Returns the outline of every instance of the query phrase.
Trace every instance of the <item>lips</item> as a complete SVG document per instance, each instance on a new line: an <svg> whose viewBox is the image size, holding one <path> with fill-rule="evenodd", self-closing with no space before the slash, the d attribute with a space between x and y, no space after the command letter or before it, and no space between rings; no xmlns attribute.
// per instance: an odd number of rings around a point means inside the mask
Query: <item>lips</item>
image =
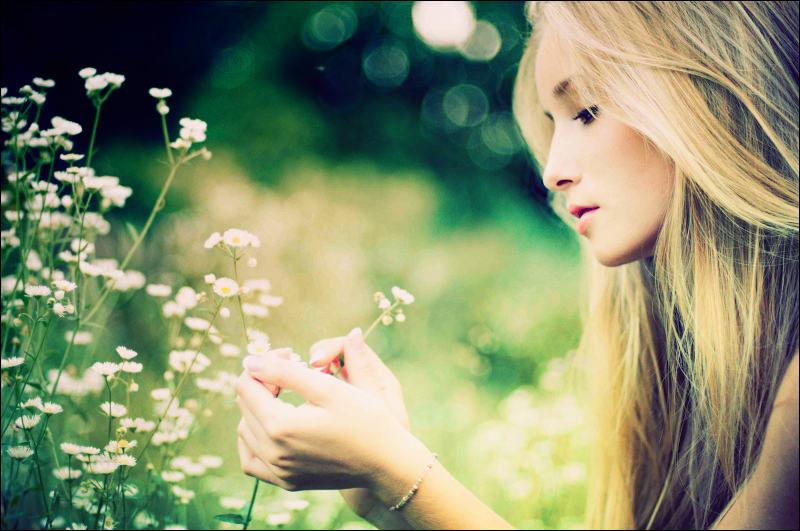
<svg viewBox="0 0 800 531"><path fill-rule="evenodd" d="M589 211L595 210L599 208L598 206L569 206L568 209L570 213L574 216L579 218L585 213Z"/></svg>

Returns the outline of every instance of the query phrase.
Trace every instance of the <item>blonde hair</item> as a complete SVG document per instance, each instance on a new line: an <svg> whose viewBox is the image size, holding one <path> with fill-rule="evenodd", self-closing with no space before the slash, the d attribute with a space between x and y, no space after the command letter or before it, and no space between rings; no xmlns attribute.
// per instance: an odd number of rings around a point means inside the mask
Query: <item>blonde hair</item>
<svg viewBox="0 0 800 531"><path fill-rule="evenodd" d="M675 180L669 207L652 257L610 269L591 259L590 300L578 354L588 368L595 442L586 521L587 528L709 528L722 514L754 469L779 383L798 347L798 6L797 2L591 2L529 2L528 17L534 29L520 65L514 96L514 113L538 166L544 167L553 133L551 121L544 119L534 80L534 60L544 27L557 34L575 70L571 77L579 101L634 128L675 165Z"/></svg>

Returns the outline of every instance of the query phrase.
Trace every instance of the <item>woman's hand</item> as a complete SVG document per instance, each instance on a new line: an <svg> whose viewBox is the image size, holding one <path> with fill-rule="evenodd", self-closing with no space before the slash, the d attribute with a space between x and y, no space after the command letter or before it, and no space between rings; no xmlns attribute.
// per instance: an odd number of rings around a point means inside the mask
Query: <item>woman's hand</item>
<svg viewBox="0 0 800 531"><path fill-rule="evenodd" d="M239 448L242 470L247 474L288 490L371 488L382 465L410 444L419 444L401 424L382 401L358 388L309 368L300 363L274 357L270 358L248 357L245 362L248 369L236 380L237 402L243 417L239 425ZM297 407L274 398L272 386L290 389L302 395L309 402Z"/></svg>
<svg viewBox="0 0 800 531"><path fill-rule="evenodd" d="M349 383L381 401L386 406L405 429L410 431L409 417L405 406L399 381L371 348L364 343L361 330L357 327L347 336L325 339L314 344L310 349L311 358L310 362L313 367L322 368L322 372L331 373L331 367L337 370L340 366L340 353L345 361L345 365L340 374ZM378 499L368 488L342 489L340 492L347 503L356 514L364 518L380 505ZM393 527L404 527L399 524Z"/></svg>

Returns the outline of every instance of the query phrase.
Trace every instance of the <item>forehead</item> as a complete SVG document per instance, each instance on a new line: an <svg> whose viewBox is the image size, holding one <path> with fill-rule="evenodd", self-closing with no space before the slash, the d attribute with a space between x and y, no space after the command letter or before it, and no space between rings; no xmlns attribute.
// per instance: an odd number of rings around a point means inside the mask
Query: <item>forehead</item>
<svg viewBox="0 0 800 531"><path fill-rule="evenodd" d="M553 100L553 90L563 81L571 76L572 69L571 64L562 44L556 33L552 32L549 28L545 28L542 35L535 59L535 67L536 87L539 97L543 104L547 104Z"/></svg>

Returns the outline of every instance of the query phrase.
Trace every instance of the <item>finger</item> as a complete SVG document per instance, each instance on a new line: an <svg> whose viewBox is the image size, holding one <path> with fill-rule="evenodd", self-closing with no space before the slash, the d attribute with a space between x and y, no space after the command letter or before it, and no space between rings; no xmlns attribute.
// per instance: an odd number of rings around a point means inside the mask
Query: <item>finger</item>
<svg viewBox="0 0 800 531"><path fill-rule="evenodd" d="M257 357L247 357L244 362L252 378L260 382L269 383L298 392L302 396L310 403L323 407L344 396L350 396L351 390L345 383L295 362L279 359L264 360ZM243 394L250 393L250 388L246 379L242 378L242 390L240 394L250 409L255 411L254 406L259 399L259 394ZM280 401L271 397L273 400Z"/></svg>
<svg viewBox="0 0 800 531"><path fill-rule="evenodd" d="M346 336L326 339L319 341L310 347L310 364L313 366L322 366L327 365L335 361L343 350L343 346L346 338Z"/></svg>
<svg viewBox="0 0 800 531"><path fill-rule="evenodd" d="M238 378L235 386L237 394L241 400L240 411L244 406L251 412L262 425L274 422L289 411L294 410L294 406L274 397L272 392L268 390L262 382L254 379L249 371L244 371ZM280 360L284 363L291 363L291 362Z"/></svg>
<svg viewBox="0 0 800 531"><path fill-rule="evenodd" d="M348 371L348 380L351 384L376 396L380 397L387 388L396 383L396 379L393 374L373 350L366 345L360 328L355 328L348 335L343 346L344 351L345 365Z"/></svg>
<svg viewBox="0 0 800 531"><path fill-rule="evenodd" d="M255 456L241 436L238 439L238 447L242 472L249 476L257 478L274 485L278 485L279 480L269 468Z"/></svg>

